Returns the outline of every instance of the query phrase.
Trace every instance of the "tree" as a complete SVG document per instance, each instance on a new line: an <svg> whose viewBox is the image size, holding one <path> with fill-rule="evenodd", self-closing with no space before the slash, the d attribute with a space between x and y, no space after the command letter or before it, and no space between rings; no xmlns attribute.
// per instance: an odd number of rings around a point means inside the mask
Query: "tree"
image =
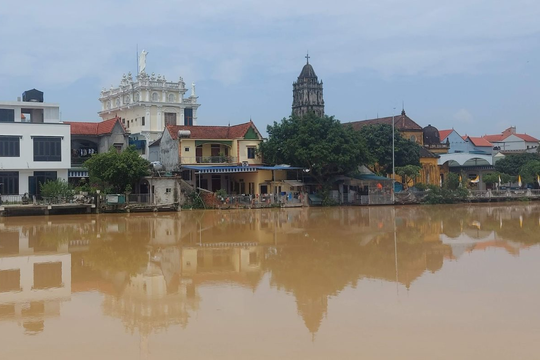
<svg viewBox="0 0 540 360"><path fill-rule="evenodd" d="M284 119L279 123L275 122L267 127L269 139L261 144L259 149L266 163L277 164L286 164L306 168L318 183L323 184L336 175L345 174L355 170L368 159L365 145L359 134L350 127L345 127L333 117L327 116L319 117L312 113L308 113L301 118L294 116Z"/></svg>
<svg viewBox="0 0 540 360"><path fill-rule="evenodd" d="M140 178L149 174L149 162L139 156L134 147L129 147L120 154L115 148L111 148L108 152L94 155L83 164L88 169L90 178L95 182L101 183L101 187L111 187L114 192L121 193L134 186Z"/></svg>
<svg viewBox="0 0 540 360"><path fill-rule="evenodd" d="M64 180L58 179L56 180L49 180L42 184L40 183L41 196L47 198L59 198L57 197L67 198L73 195L73 191L71 186Z"/></svg>
<svg viewBox="0 0 540 360"><path fill-rule="evenodd" d="M514 176L520 175L520 170L527 162L535 160L540 160L540 156L535 153L524 153L520 154L515 154L509 155L499 160L495 164L495 168L498 172L508 174Z"/></svg>
<svg viewBox="0 0 540 360"><path fill-rule="evenodd" d="M366 144L370 152L370 164L375 172L384 175L391 173L392 169L392 126L383 124L365 126L361 128L360 133ZM408 140L402 137L399 131L394 131L394 155L396 167L402 167L408 165L420 166L420 145L414 142Z"/></svg>
<svg viewBox="0 0 540 360"><path fill-rule="evenodd" d="M443 184L444 189L453 190L455 190L459 188L460 182L460 175L456 173L448 173Z"/></svg>
<svg viewBox="0 0 540 360"><path fill-rule="evenodd" d="M396 174L400 176L401 176L405 183L406 184L410 183L408 182L412 180L413 180L418 176L419 176L422 169L420 166L412 165L404 165L406 166L396 168Z"/></svg>
<svg viewBox="0 0 540 360"><path fill-rule="evenodd" d="M540 173L540 160L531 160L526 163L522 166L520 170L520 174L522 178L522 181L527 184L536 184L537 182L537 177Z"/></svg>

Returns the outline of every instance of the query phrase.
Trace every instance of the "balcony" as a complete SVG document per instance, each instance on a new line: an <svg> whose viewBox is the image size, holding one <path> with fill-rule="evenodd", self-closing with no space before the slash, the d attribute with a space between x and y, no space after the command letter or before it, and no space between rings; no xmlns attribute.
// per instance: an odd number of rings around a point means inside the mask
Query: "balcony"
<svg viewBox="0 0 540 360"><path fill-rule="evenodd" d="M180 163L183 164L237 164L237 158L229 156L198 156L196 157L180 157Z"/></svg>

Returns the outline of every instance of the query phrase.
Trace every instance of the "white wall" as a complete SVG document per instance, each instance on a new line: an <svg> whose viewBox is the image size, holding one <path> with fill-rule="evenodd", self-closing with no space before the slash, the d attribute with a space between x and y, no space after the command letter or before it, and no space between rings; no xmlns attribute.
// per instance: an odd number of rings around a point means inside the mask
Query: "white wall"
<svg viewBox="0 0 540 360"><path fill-rule="evenodd" d="M66 171L70 168L71 158L71 141L70 126L66 124L42 124L20 123L2 123L0 126L0 135L7 135L20 136L20 157L0 157L0 170L52 170L50 171L65 169ZM32 136L59 136L64 138L61 141L61 161L57 162L35 162L33 159L34 149Z"/></svg>

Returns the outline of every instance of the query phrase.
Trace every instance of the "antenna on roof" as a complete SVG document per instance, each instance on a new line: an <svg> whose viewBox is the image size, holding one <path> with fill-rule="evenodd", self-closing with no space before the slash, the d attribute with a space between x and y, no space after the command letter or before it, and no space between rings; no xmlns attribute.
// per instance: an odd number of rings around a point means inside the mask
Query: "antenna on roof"
<svg viewBox="0 0 540 360"><path fill-rule="evenodd" d="M401 115L406 115L404 107L404 102L402 99L402 110Z"/></svg>

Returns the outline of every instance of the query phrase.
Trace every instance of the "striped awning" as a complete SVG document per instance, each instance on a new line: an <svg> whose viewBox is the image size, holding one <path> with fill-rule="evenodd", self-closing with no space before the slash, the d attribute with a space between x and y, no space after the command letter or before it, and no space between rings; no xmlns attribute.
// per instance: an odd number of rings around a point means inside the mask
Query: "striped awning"
<svg viewBox="0 0 540 360"><path fill-rule="evenodd" d="M74 171L70 170L69 172L68 170L68 177L71 178L80 178L87 177L89 176L88 171Z"/></svg>
<svg viewBox="0 0 540 360"><path fill-rule="evenodd" d="M200 174L219 174L236 173L240 173L257 172L257 168L249 166L221 166L211 167L189 166L182 166L182 169L190 170L194 170Z"/></svg>

